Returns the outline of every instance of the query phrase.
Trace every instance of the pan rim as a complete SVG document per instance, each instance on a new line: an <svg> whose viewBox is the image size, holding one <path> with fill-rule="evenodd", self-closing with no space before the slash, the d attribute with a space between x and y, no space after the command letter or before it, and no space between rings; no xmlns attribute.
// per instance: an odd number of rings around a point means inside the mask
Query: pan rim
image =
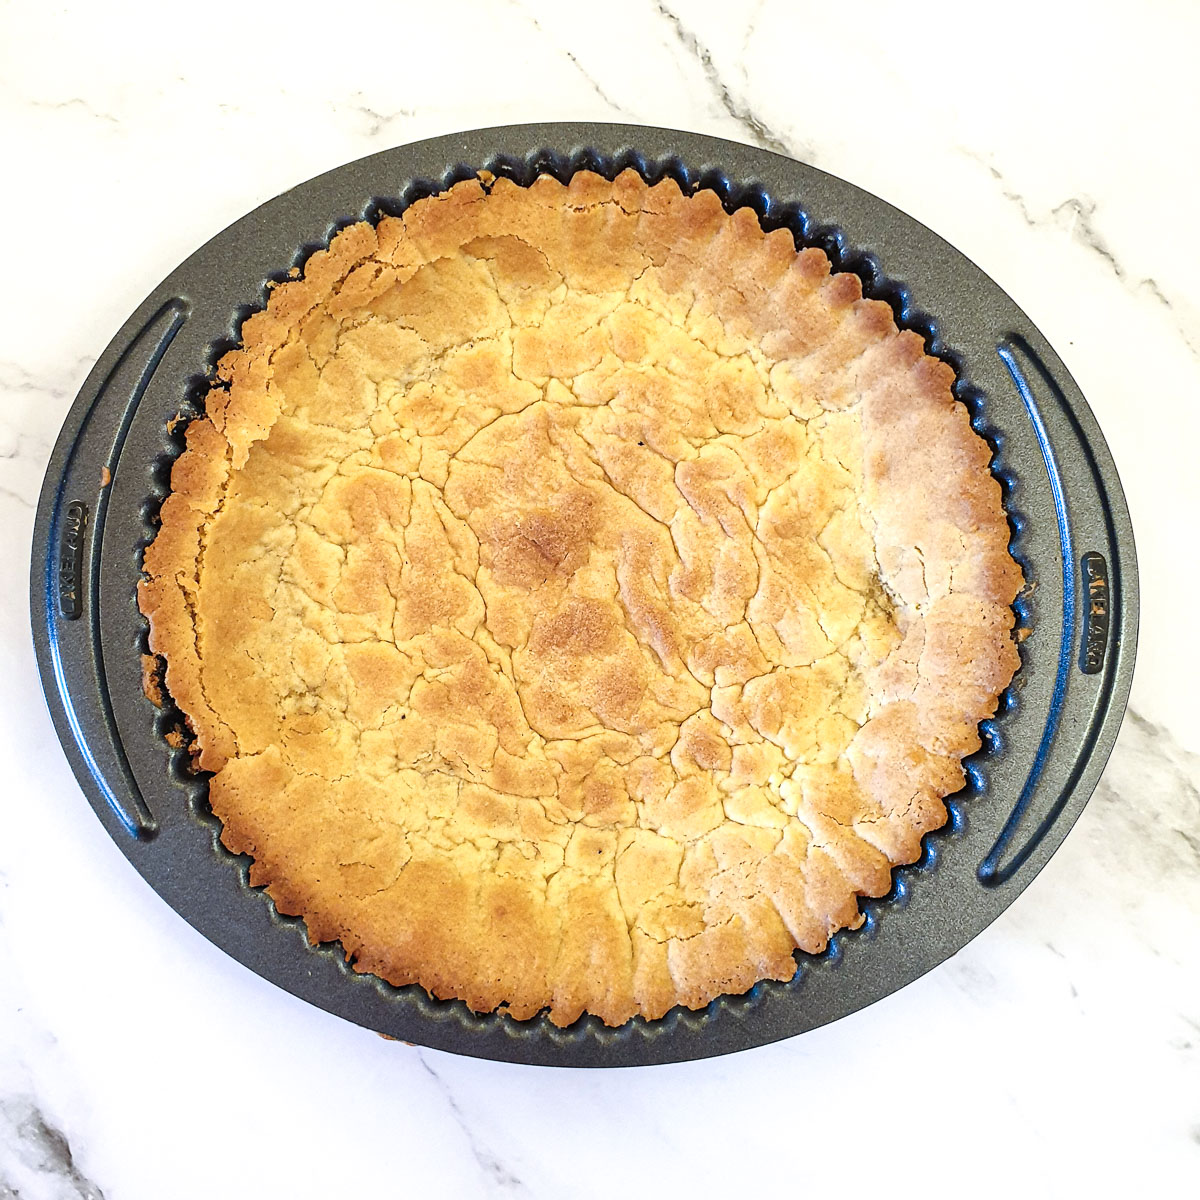
<svg viewBox="0 0 1200 1200"><path fill-rule="evenodd" d="M478 130L463 134L451 135L406 147L398 147L343 166L293 189L244 217L203 247L165 280L146 302L128 325L137 323L142 310L153 307L154 301L170 293L186 294L186 289L179 287L177 281L196 257L223 239L229 239L234 232L245 228L248 222L253 226L261 226L262 216L267 210L306 188L311 188L354 169L374 164L414 150L426 152L427 161L431 153L434 158L439 154L448 159L452 157L457 161L463 161L466 155L453 153L464 149L469 151L471 139L475 139L476 144L503 143L506 137L509 145L520 144L525 137L524 130L532 135L532 141L544 146L555 147L581 143L587 150L594 143L604 143L604 138L608 139L606 144L611 145L615 142L627 142L636 153L638 143L633 140L635 136L642 139L653 140L649 135L653 135L678 145L690 146L694 153L705 152L719 162L721 156L755 164L761 163L768 158L788 165L788 170L801 167L808 178L815 170L761 150L700 135L686 134L650 126L636 127L613 125L602 126L593 124L589 125L558 125L508 126L490 130ZM656 1045L664 1039L656 1034L652 1040L645 1040L644 1045L655 1051L642 1057L625 1055L607 1055L609 1061L602 1061L607 1057L603 1054L589 1056L576 1053L582 1047L568 1045L573 1037L585 1037L584 1048L589 1045L596 1049L602 1050L616 1038L622 1036L629 1026L622 1026L610 1032L614 1037L605 1036L602 1026L599 1030L585 1028L586 1021L580 1025L581 1033L574 1024L566 1031L560 1031L562 1036L545 1032L539 1035L545 1044L560 1043L559 1049L548 1058L544 1055L529 1056L518 1053L512 1054L494 1053L495 1045L484 1046L476 1036L479 1022L494 1022L503 1025L505 1021L514 1026L518 1024L509 1018L499 1017L464 1017L460 1015L459 1023L465 1036L462 1045L447 1045L445 1038L434 1038L425 1042L434 1045L441 1044L441 1048L457 1049L464 1053L479 1054L485 1057L507 1058L517 1061L552 1061L565 1065L615 1065L614 1059L630 1062L640 1061L645 1062L674 1061L741 1048L745 1045L761 1045L803 1030L796 1028L791 1028L786 1021L780 1022L777 1014L771 1019L760 1022L761 1027L751 1032L751 1036L731 1039L735 1044L722 1044L730 1039L713 1038L713 1049L699 1048L693 1043L676 1047L663 1055L656 1052L662 1048ZM62 728L64 724L61 703L64 690L54 676L52 648L54 624L53 619L47 616L51 594L54 586L47 565L54 555L50 552L39 564L38 543L35 536L35 547L31 586L31 600L33 615L35 644L37 645L39 663L52 713L55 717L59 732L78 775L85 784L85 789L103 820L105 815L103 809L110 802L102 796L97 804L96 781L98 774L85 762L80 763L79 739L72 730ZM1115 738L1116 726L1128 695L1128 687L1132 671L1133 639L1136 635L1136 567L1131 560L1124 566L1127 588L1132 587L1132 603L1121 610L1123 624L1124 642L1121 664L1125 669L1113 680L1115 691L1111 689L1101 723L1101 735L1091 747L1091 753L1085 766L1089 770L1097 764L1102 765ZM72 424L82 424L82 420L76 421L76 411L84 401L89 400L89 394L103 390L103 380L90 378L83 390L64 427L63 434L50 462L38 512L38 532L44 535L41 543L47 547L53 542L52 531L56 515L56 508L60 507L63 479L71 465L69 459L75 438L72 432ZM1014 892L1010 885L1003 889L994 889L983 894L1003 898L1004 902L996 908L979 927L949 949L949 940L941 948L946 950L940 956L892 987L886 987L881 994L885 994L908 982L946 957L976 934L1001 912L1033 876L1027 872ZM1114 469L1110 469L1104 480L1109 507L1119 527L1118 532L1125 534L1128 555L1133 556L1132 532L1128 527L1128 517ZM715 1013L700 1009L696 1014L681 1014L673 1021L670 1014L656 1022L642 1024L663 1028L670 1026L675 1029L695 1026L697 1036L705 1036L705 1030L712 1030ZM1016 306L995 284L970 264L977 273L1004 302L1005 315L1012 318L1009 323L1018 335L1031 334L1035 342L1040 336ZM737 1015L740 1020L757 1020L752 1015L753 1011L763 1008L755 994L764 985L758 985L745 997L724 998L732 1001L723 1008L736 1007L742 1010ZM940 243L939 239L910 218L873 197L868 197L875 205L884 207L901 220L901 226L910 230L915 226ZM801 1023L804 1028L811 1028L855 1010L876 997L870 997L860 1003L852 1003L841 1012L826 1015L823 1019L812 1021L807 1024ZM1036 865L1038 870L1067 830L1060 825L1054 828L1058 835L1052 846L1045 838L1041 844L1042 849L1050 848ZM508 1038L510 1042L526 1043L531 1023L522 1021L519 1029ZM862 196L870 195L842 181L834 181L837 186L832 189L836 193L843 188ZM918 863L911 867L897 868L892 871L894 881L904 873L925 869ZM135 860L134 864L155 887L155 881L151 876L154 872L147 873L142 862ZM441 1031L445 1032L444 1026L447 1018L428 1016L429 1023L443 1026ZM843 953L841 943L828 955L832 959L839 959ZM1084 794L1071 815L1072 821L1078 814L1087 798ZM1098 448L1102 453L1102 457L1108 455L1101 436L1098 440ZM1083 406L1084 413L1091 418L1081 397L1077 397L1074 404ZM202 928L203 932L229 951L228 946ZM169 896L165 896L187 919L192 920ZM748 179L755 171L743 171L739 178ZM844 935L839 933L838 937L857 937L861 930ZM447 1001L434 1001L438 1005L452 1005L459 1002ZM1043 357L1049 347L1036 346ZM841 237L840 228L834 227L834 238ZM127 845L117 842L130 858ZM668 1041L686 1041L683 1037L677 1038L671 1036ZM278 918L281 923L296 920L291 918ZM815 172L826 180L833 180L832 176L825 176L819 172ZM94 377L100 374L102 364L98 364ZM855 243L844 243L853 252ZM271 973L265 973L266 977L278 982ZM926 837L936 838L942 835L936 832ZM121 340L120 334L109 350ZM234 950L229 950L236 957L242 957ZM687 163L683 156L679 156L679 162ZM1069 381L1063 367L1060 372ZM797 980L805 972L797 971ZM332 224L326 231L331 234L333 230ZM873 925L872 919L868 917L868 926ZM488 164L476 162L476 167ZM111 821L106 821L112 833ZM897 898L888 897L883 903ZM384 989L390 986L379 982ZM719 1000L713 1004L722 1007ZM332 1011L340 1011L337 1007L332 1007ZM937 329L934 325L935 343ZM72 741L76 747L72 753ZM1098 767L1093 773L1098 776ZM542 153L553 153L543 149ZM839 264L835 258L835 268ZM994 454L993 465L997 461ZM561 155L566 152L557 151ZM446 177L443 172L443 182ZM575 1035L570 1032L576 1030ZM995 301L994 294L991 299Z"/></svg>

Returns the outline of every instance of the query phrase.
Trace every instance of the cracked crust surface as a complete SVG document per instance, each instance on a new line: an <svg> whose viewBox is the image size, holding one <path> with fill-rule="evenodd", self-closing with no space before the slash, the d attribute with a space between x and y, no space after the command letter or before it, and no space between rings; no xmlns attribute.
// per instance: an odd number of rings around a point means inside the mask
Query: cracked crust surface
<svg viewBox="0 0 1200 1200"><path fill-rule="evenodd" d="M750 209L727 215L711 190L686 197L672 180L650 187L629 170L612 182L582 171L569 182L467 181L379 223L349 226L244 324L242 347L222 358L204 418L190 423L138 593L171 695L187 715L226 846L254 857L251 874L283 912L303 915L313 941L340 939L358 969L524 1019L544 1009L562 1026L591 1011L611 1025L794 975L794 949L818 953L837 929L861 923L857 897L886 894L893 865L912 862L964 779L961 763L1018 665L1011 606L1021 582L987 448L952 395L953 373L817 249L798 251L786 230L765 234Z"/></svg>

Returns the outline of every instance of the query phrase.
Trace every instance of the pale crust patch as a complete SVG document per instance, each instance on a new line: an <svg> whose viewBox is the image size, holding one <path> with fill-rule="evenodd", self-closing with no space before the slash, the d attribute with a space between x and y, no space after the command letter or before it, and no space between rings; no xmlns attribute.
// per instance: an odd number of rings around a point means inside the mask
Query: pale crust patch
<svg viewBox="0 0 1200 1200"><path fill-rule="evenodd" d="M788 232L765 234L749 209L727 216L714 193L580 172L569 183L466 182L378 224L349 227L244 325L242 348L223 357L204 419L191 422L138 593L171 695L188 717L228 848L254 856L251 874L283 912L303 915L313 941L340 939L358 969L524 1019L544 1009L562 1026L591 1011L612 1025L793 976L795 948L818 953L835 930L861 923L857 897L886 894L892 865L912 862L964 779L961 763L1018 665L1011 606L1021 582L987 448L950 392L954 374L818 250L796 251Z"/></svg>

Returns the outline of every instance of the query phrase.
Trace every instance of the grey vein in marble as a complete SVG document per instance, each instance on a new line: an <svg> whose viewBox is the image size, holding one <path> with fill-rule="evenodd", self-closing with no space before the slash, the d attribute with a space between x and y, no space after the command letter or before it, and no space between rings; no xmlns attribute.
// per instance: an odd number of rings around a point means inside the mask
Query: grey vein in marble
<svg viewBox="0 0 1200 1200"><path fill-rule="evenodd" d="M355 98L345 104L346 108L365 119L367 125L365 133L368 138L374 139L387 127L397 121L412 118L415 114L415 109L402 107L383 114L366 104L363 92L355 93Z"/></svg>
<svg viewBox="0 0 1200 1200"><path fill-rule="evenodd" d="M1118 258L1097 228L1093 219L1098 207L1095 199L1085 196L1069 197L1050 211L1059 225L1072 235L1081 244L1094 251L1104 260L1121 283L1132 290L1144 290L1150 293L1157 302L1175 316L1176 309L1155 278L1149 276L1136 281ZM1177 320L1176 326L1192 351L1200 355L1200 341L1194 333Z"/></svg>
<svg viewBox="0 0 1200 1200"><path fill-rule="evenodd" d="M431 1066L423 1052L417 1047L415 1054L422 1067L432 1079L444 1098L450 1114L462 1133L474 1159L492 1191L518 1195L530 1195L522 1180L515 1174L486 1146L481 1142L460 1108L449 1086L439 1073Z"/></svg>
<svg viewBox="0 0 1200 1200"><path fill-rule="evenodd" d="M569 49L562 47L562 51L601 101L616 112L626 115L630 115L629 110L611 97L601 86L599 82L580 62L576 55ZM534 20L535 25L539 24Z"/></svg>
<svg viewBox="0 0 1200 1200"><path fill-rule="evenodd" d="M73 396L95 361L94 357L86 356L61 369L56 380L48 381L11 362L0 362L0 394L6 402L0 416L0 479L6 474L10 464L36 465L39 473L49 454L62 421L65 409L64 402ZM16 406L8 402L11 396L19 398L26 404L26 412L14 411Z"/></svg>
<svg viewBox="0 0 1200 1200"><path fill-rule="evenodd" d="M11 500L23 507L30 509L34 509L34 504L33 500L27 497L22 493L0 484L0 498Z"/></svg>
<svg viewBox="0 0 1200 1200"><path fill-rule="evenodd" d="M49 438L27 433L0 418L0 473L10 466L21 463L43 465L48 457L52 444Z"/></svg>
<svg viewBox="0 0 1200 1200"><path fill-rule="evenodd" d="M50 1122L32 1097L9 1095L0 1099L0 1200L105 1200L102 1189L79 1169L66 1136Z"/></svg>
<svg viewBox="0 0 1200 1200"><path fill-rule="evenodd" d="M1127 806L1127 820L1138 828L1139 839L1160 856L1160 866L1185 859L1181 865L1185 871L1200 869L1200 758L1183 750L1168 731L1130 708L1126 712L1124 736L1118 743L1118 769L1127 751L1145 760L1153 760L1164 768L1165 786L1150 793L1163 801L1159 808L1148 810L1141 804ZM1097 797L1107 801L1121 801L1121 789L1112 780L1117 771L1110 771L1102 778L1097 791Z"/></svg>
<svg viewBox="0 0 1200 1200"><path fill-rule="evenodd" d="M88 116L117 128L122 127L123 119L111 113L96 108L83 98L74 97L60 101L53 101L30 99L26 101L32 108L51 111L79 110Z"/></svg>
<svg viewBox="0 0 1200 1200"><path fill-rule="evenodd" d="M1197 1044L1196 1040L1189 1034L1182 1037L1173 1038L1170 1043L1173 1049L1184 1052L1192 1050ZM1180 1014L1180 1019L1196 1034L1200 1034L1200 1022L1184 1014Z"/></svg>
<svg viewBox="0 0 1200 1200"><path fill-rule="evenodd" d="M602 87L599 82L582 64L573 51L550 36L535 15L531 12L518 0L508 0L508 8L521 17L559 53L567 58L578 73L602 102L617 113L628 116L633 115L626 107L611 97Z"/></svg>
<svg viewBox="0 0 1200 1200"><path fill-rule="evenodd" d="M740 126L759 147L790 157L800 157L811 163L814 158L811 148L805 147L802 153L797 153L756 114L743 97L735 97L715 66L711 51L682 21L680 17L660 0L654 0L655 11L669 24L677 41L698 64L723 112ZM747 39L752 31L752 21L747 30Z"/></svg>
<svg viewBox="0 0 1200 1200"><path fill-rule="evenodd" d="M767 0L757 0L747 17L739 57L741 62L743 78L749 79L745 64L745 60L751 40L757 29L757 23Z"/></svg>
<svg viewBox="0 0 1200 1200"><path fill-rule="evenodd" d="M1094 220L1098 206L1096 201L1087 195L1071 196L1049 210L1049 219L1034 213L1023 196L1013 189L1001 171L975 151L965 150L966 155L985 166L994 180L1000 185L1001 195L1016 207L1026 225L1032 228L1046 228L1051 221L1066 232L1079 244L1095 253L1108 267L1119 283L1134 294L1146 292L1171 314L1175 328L1193 354L1200 358L1200 333L1182 322L1174 305L1153 276L1136 280L1099 231Z"/></svg>
<svg viewBox="0 0 1200 1200"><path fill-rule="evenodd" d="M96 361L95 356L80 356L72 363L60 368L60 381L48 383L14 361L0 361L0 391L9 392L43 394L56 398L63 398L73 394Z"/></svg>

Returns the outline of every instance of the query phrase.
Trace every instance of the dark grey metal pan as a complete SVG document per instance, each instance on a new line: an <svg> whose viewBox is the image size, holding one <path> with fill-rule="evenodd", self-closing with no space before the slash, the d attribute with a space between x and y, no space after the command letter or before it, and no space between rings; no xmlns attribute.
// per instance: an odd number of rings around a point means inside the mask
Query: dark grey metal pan
<svg viewBox="0 0 1200 1200"><path fill-rule="evenodd" d="M388 150L321 175L258 208L203 246L155 289L105 349L78 396L51 456L37 512L31 576L32 632L49 709L72 768L101 821L130 861L169 904L213 942L273 983L338 1015L396 1038L464 1054L535 1064L607 1066L659 1063L721 1054L795 1035L848 1014L902 987L956 952L1003 911L1044 865L1085 806L1111 751L1130 690L1136 642L1138 587L1132 528L1115 467L1093 415L1058 357L1016 304L970 261L914 219L846 182L781 156L722 140L663 129L601 124L550 124L476 130ZM559 1031L543 1017L522 1024L502 1015L473 1015L459 1002L434 1001L417 987L397 989L347 968L338 946L311 947L299 920L278 916L265 893L248 887L246 865L220 847L203 780L186 771L186 755L163 737L172 717L145 698L140 672L147 631L135 599L142 549L151 537L171 462L183 445L176 415L195 413L216 357L236 343L242 319L265 302L266 289L346 223L395 211L484 167L526 183L540 171L564 178L583 166L611 175L629 165L651 180L669 173L684 185L714 187L729 208L750 204L768 227L787 226L800 243L823 246L839 268L858 272L868 295L890 301L902 326L917 330L958 372L957 394L992 445L1018 556L1030 584L1017 606L1023 664L995 719L983 723L984 749L968 761L968 786L951 801L947 828L927 837L921 862L897 872L890 896L864 903L867 921L859 931L839 934L821 957L800 955L796 978L717 1000L705 1009L608 1029L590 1017Z"/></svg>

